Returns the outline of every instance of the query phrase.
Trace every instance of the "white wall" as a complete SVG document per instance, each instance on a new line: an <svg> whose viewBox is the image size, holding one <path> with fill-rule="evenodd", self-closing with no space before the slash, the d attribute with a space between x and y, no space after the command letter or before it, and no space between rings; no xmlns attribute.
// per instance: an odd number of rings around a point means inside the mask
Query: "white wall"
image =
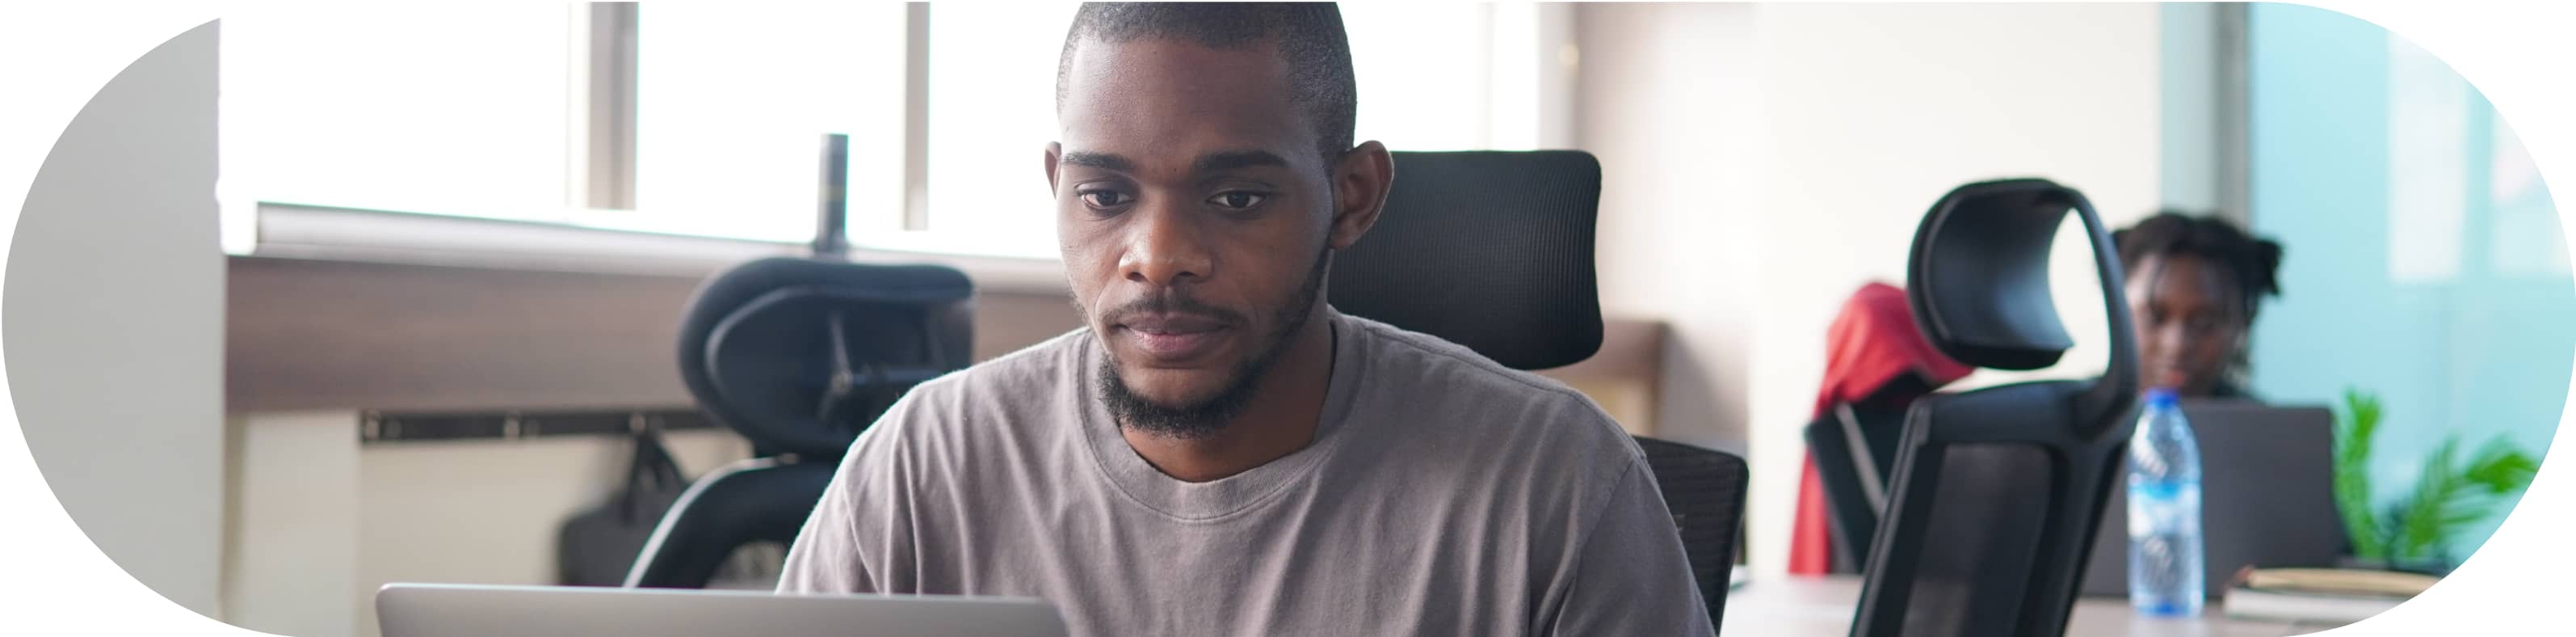
<svg viewBox="0 0 2576 637"><path fill-rule="evenodd" d="M598 503L622 483L633 448L627 438L584 436L526 440L386 444L365 448L360 454L361 500L357 512L360 551L356 573L360 592L369 596L383 584L397 581L536 585L554 583L556 536L563 520ZM697 477L725 463L749 456L749 445L730 431L698 431L665 433L665 443L687 476ZM376 635L371 599L360 607L360 636Z"/></svg>
<svg viewBox="0 0 2576 637"><path fill-rule="evenodd" d="M1668 328L1653 428L1658 437L1739 453L1745 452L1748 362L1755 310L1751 302L1761 270L1753 209L1763 107L1754 73L1754 4L1583 4L1575 15L1579 49L1577 146L1598 156L1604 171L1597 258L1605 314L1663 319Z"/></svg>
<svg viewBox="0 0 2576 637"><path fill-rule="evenodd" d="M563 520L600 502L621 483L632 449L626 437L572 436L509 441L406 442L361 446L354 412L255 414L235 420L241 478L232 497L239 503L224 576L227 620L246 628L299 637L377 636L371 596L386 582L419 582L541 585L554 583L556 533ZM748 444L728 430L667 432L664 441L687 475L696 476L749 454Z"/></svg>
<svg viewBox="0 0 2576 637"><path fill-rule="evenodd" d="M354 413L325 412L235 417L227 425L234 442L227 455L234 478L227 496L232 510L226 535L223 585L224 619L231 624L274 634L302 637L333 637L353 634L358 608L349 602L358 585L354 565L360 556L355 511L361 495Z"/></svg>
<svg viewBox="0 0 2576 637"><path fill-rule="evenodd" d="M68 514L107 557L151 589L200 614L217 613L224 479L221 398L225 271L217 240L215 199L215 31L207 25L182 34L142 57L104 86L67 127L32 183L11 251L0 325L6 331L8 376L30 453Z"/></svg>
<svg viewBox="0 0 2576 637"><path fill-rule="evenodd" d="M2159 196L2159 25L2155 4L2080 5L1817 4L1585 6L1580 13L1585 86L1642 87L1586 96L1578 144L1602 156L1605 172L1603 267L1605 301L1613 310L1666 318L1674 329L1660 430L1722 449L1750 449L1749 556L1758 571L1784 570L1802 446L1797 428L1808 420L1823 368L1826 327L1850 293L1869 279L1901 284L1912 233L1923 212L1948 189L1977 180L2035 175L2083 190L2114 227L2151 211ZM2034 376L2081 376L2101 370L2103 317L2080 236L2062 233L2056 257L2059 304L2078 346L2058 368L2042 374L1981 374L1966 386Z"/></svg>

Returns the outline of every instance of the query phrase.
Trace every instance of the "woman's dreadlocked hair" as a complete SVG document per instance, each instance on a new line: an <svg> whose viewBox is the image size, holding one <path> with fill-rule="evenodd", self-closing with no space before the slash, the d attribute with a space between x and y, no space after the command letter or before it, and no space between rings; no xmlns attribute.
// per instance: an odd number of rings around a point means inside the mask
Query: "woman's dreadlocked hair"
<svg viewBox="0 0 2576 637"><path fill-rule="evenodd" d="M2228 221L2212 216L2196 216L2174 211L2163 211L2132 226L2111 234L2124 270L2134 271L2145 258L2152 256L2191 256L2222 266L2231 273L2246 321L2251 324L2264 297L2277 297L2282 292L2277 273L2285 251L2279 243L2253 236Z"/></svg>

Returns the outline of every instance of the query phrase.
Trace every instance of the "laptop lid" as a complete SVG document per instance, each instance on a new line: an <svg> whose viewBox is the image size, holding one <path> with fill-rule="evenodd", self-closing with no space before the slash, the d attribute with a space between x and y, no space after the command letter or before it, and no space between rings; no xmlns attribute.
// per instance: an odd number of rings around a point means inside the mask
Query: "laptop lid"
<svg viewBox="0 0 2576 637"><path fill-rule="evenodd" d="M1055 607L1035 599L981 597L853 595L849 596L779 595L764 591L739 591L538 586L502 586L398 583L384 586L374 598L383 637L492 637L586 635L618 635L628 637L882 637L935 635L965 637L1064 637L1069 631Z"/></svg>
<svg viewBox="0 0 2576 637"><path fill-rule="evenodd" d="M2200 447L2203 474L2202 509L2207 596L2221 597L2237 572L2248 567L2332 567L2349 545L2333 496L2333 412L2322 407L2276 407L2238 401L2185 401L2182 407ZM2128 588L2128 533L2125 479L2119 480L2108 497L2080 591L2089 596L2126 596Z"/></svg>

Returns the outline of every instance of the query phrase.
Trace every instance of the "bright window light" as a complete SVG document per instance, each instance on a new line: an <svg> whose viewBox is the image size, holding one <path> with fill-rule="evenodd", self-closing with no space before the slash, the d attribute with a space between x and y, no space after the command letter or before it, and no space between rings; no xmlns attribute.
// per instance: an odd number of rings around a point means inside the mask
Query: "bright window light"
<svg viewBox="0 0 2576 637"><path fill-rule="evenodd" d="M637 56L636 224L692 234L796 242L812 239L818 209L822 142L825 133L849 134L849 212L855 235L898 228L904 207L903 152L905 7L898 3L848 3L792 5L653 3L639 6Z"/></svg>
<svg viewBox="0 0 2576 637"><path fill-rule="evenodd" d="M1341 7L1353 57L1358 93L1358 108L1355 132L1357 140L1378 140L1394 151L1479 150L1493 148L1488 134L1496 111L1492 68L1493 6L1485 3L1344 3Z"/></svg>
<svg viewBox="0 0 2576 637"><path fill-rule="evenodd" d="M933 6L926 31L912 34L904 4L839 3L778 7L654 3L635 7L633 102L591 93L592 39L590 5L392 7L312 5L233 13L223 21L219 99L224 246L237 255L257 249L256 202L540 222L655 233L798 243L811 239L818 206L823 135L849 135L849 239L861 248L1042 259L1056 257L1053 204L1041 166L1044 144L1059 137L1053 91L1060 48L1079 4L1057 2L998 10ZM1344 5L1360 86L1356 136L1405 151L1531 148L1539 135L1537 10L1476 3ZM634 132L632 211L589 208L590 161L616 161L588 145L593 118L631 115ZM926 37L926 94L909 94L907 37ZM922 130L906 130L908 96L927 103ZM911 210L919 210L927 228L905 228ZM909 135L927 146L908 158Z"/></svg>
<svg viewBox="0 0 2576 637"><path fill-rule="evenodd" d="M221 196L229 199L510 218L561 216L567 212L572 120L573 9L561 4L512 5L314 4L231 11L221 22L219 108Z"/></svg>
<svg viewBox="0 0 2576 637"><path fill-rule="evenodd" d="M929 37L927 196L928 233L942 236L909 238L904 240L982 253L1053 258L1060 253L1055 238L1053 201L1044 176L1044 147L1059 135L1054 109L1055 74L1062 45L1079 5L1072 2L1019 5L1006 11L952 4L931 6ZM871 244L866 237L853 237L853 244Z"/></svg>

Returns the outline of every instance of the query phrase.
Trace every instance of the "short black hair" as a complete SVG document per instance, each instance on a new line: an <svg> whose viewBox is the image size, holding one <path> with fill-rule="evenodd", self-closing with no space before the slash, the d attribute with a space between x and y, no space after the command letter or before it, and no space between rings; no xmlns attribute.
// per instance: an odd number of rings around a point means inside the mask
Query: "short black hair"
<svg viewBox="0 0 2576 637"><path fill-rule="evenodd" d="M2280 296L2281 288L2277 274L2285 252L2278 242L2253 236L2233 223L2213 215L2194 215L2172 210L2164 210L2128 228L2114 232L2112 236L2124 270L2133 271L2149 256L2187 256L2200 258L2225 268L2230 272L2248 322L2252 321L2262 298Z"/></svg>
<svg viewBox="0 0 2576 637"><path fill-rule="evenodd" d="M1290 102L1308 118L1327 163L1353 147L1356 106L1355 76L1346 32L1338 6L1332 3L1189 3L1175 2L1099 3L1085 3L1077 13L1061 52L1056 88L1056 104L1060 110L1067 92L1070 65L1079 44L1087 40L1116 43L1149 38L1178 39L1221 50L1239 50L1274 41L1290 68Z"/></svg>

